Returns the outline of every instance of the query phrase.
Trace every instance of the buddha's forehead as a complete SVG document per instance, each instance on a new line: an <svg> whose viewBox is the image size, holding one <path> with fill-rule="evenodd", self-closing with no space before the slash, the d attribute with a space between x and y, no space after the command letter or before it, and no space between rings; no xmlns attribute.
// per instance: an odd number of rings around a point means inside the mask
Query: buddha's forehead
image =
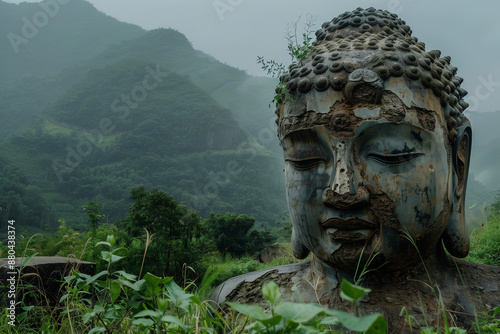
<svg viewBox="0 0 500 334"><path fill-rule="evenodd" d="M277 109L280 139L293 128L299 127L306 123L324 122L334 114L338 117L343 112L345 117L351 117L352 122L363 122L376 108L380 108L380 115L392 122L400 122L406 117L405 113L418 110L423 114L427 111L435 113L436 119L447 127L450 143L456 139L455 127L468 121L462 112L469 106L463 99L467 92L460 87L463 79L457 76L457 68L452 66L450 57L442 57L439 50L426 51L425 45L412 35L410 27L395 15L382 10L358 8L354 11L345 13L323 24L306 58L290 65L289 70L279 79L282 89L278 91L280 104ZM390 106L397 102L401 107L399 111Z"/></svg>
<svg viewBox="0 0 500 334"><path fill-rule="evenodd" d="M310 129L325 128L333 136L339 138L351 138L363 131L366 127L390 123L395 124L409 125L427 132L436 132L443 133L446 122L442 108L433 96L421 95L407 103L399 97L404 94L415 95L416 91L401 88L398 94L389 91L383 92L379 103L361 103L351 104L347 103L339 97L327 93L323 95L317 94L304 95L302 99L288 105L288 109L284 112L279 124L278 132L281 140L293 132Z"/></svg>

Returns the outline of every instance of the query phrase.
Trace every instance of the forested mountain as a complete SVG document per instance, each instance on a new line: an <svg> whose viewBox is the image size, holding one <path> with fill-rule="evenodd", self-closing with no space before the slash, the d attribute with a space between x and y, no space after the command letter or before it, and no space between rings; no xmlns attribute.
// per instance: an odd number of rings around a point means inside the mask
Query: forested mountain
<svg viewBox="0 0 500 334"><path fill-rule="evenodd" d="M159 188L206 216L212 211L217 213L234 212L252 215L260 223L274 225L286 212L283 188L282 159L263 145L276 150L276 137L268 127L274 115L268 108L272 95L273 79L249 77L245 72L220 63L212 57L194 49L184 35L171 29L148 31L120 22L101 13L83 0L74 0L65 5L60 5L58 14L26 44L19 44L18 54L3 48L0 56L8 70L0 88L0 115L3 119L0 135L4 139L0 146L0 219L16 219L19 226L33 226L41 230L56 228L61 217L70 226L84 225L86 218L81 208L92 199L100 204L109 223L124 218L130 205L129 193L132 188L143 185L148 189ZM0 33L6 35L23 24L22 17L29 18L44 8L39 4L12 5L0 2L0 12L11 19L2 21ZM268 137L263 138L261 130L267 130ZM49 60L56 54L63 59Z"/></svg>
<svg viewBox="0 0 500 334"><path fill-rule="evenodd" d="M47 4L59 2L8 4L0 1L0 35L7 36L0 41L0 220L16 219L19 226L30 226L42 230L54 230L62 217L70 227L84 226L86 218L81 208L92 199L101 205L109 223L124 218L130 205L129 193L132 188L143 185L148 189L158 188L202 214L234 212L255 217L258 223L273 225L286 213L282 169L283 164L274 129L274 114L269 108L276 83L275 79L248 76L245 72L222 63L193 47L182 33L171 29L144 30L136 26L120 22L98 11L84 0L73 0L48 9ZM490 203L496 188L486 188L484 184L496 186L489 172L497 170L500 163L490 159L496 148L481 144L471 166L471 171L482 183L470 178L467 205ZM485 114L471 116L473 125L481 123ZM47 22L34 22L42 17L46 13ZM480 131L475 131L474 138L483 135Z"/></svg>
<svg viewBox="0 0 500 334"><path fill-rule="evenodd" d="M0 41L0 85L17 80L23 77L40 77L53 76L65 68L94 57L100 54L111 45L121 41L133 39L147 32L135 25L123 23L96 10L90 3L81 0L71 1L45 1L41 3L33 3L23 2L17 5L0 1L0 30L2 34Z"/></svg>
<svg viewBox="0 0 500 334"><path fill-rule="evenodd" d="M144 35L146 31L137 26L120 22L98 11L88 2L76 0L61 4L57 1L47 1L42 4L24 2L17 5L0 1L0 31L3 35L0 40L0 116L3 120L0 124L0 140L13 133L33 116L41 113L46 103L63 92L70 85L80 78L61 75L64 71L97 56L112 45Z"/></svg>

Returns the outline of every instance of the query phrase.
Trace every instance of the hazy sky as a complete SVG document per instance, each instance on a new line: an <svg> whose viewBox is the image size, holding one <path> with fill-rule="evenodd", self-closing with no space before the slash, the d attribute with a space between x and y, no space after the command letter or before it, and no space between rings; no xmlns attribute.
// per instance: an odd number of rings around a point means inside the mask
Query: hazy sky
<svg viewBox="0 0 500 334"><path fill-rule="evenodd" d="M388 10L399 15L413 29L413 34L426 44L427 50L440 49L443 55L452 56L452 65L459 68L459 75L465 78L463 86L469 93L468 99L472 109L480 111L489 111L500 110L500 19L500 1L496 0L370 0L204 0L88 0L99 10L121 21L132 23L149 30L162 27L175 29L186 35L196 49L201 50L230 65L245 70L252 75L264 75L256 61L257 55L288 64L290 59L287 53L286 27L300 18L298 28L302 29L308 14L316 17L316 30L323 22L328 21L347 10L352 10L358 7L372 7ZM22 1L6 0L17 3Z"/></svg>

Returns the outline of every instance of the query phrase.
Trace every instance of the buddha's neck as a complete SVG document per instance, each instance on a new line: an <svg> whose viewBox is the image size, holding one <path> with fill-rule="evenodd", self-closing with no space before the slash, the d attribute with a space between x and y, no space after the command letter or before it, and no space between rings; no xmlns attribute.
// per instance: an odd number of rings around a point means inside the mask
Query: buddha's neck
<svg viewBox="0 0 500 334"><path fill-rule="evenodd" d="M381 267L375 270L370 270L371 268L363 272L361 269L357 272L347 272L340 270L325 263L314 256L311 260L311 275L318 277L323 276L334 286L338 284L344 279L354 283L359 283L362 285L371 285L396 283L402 280L418 280L427 282L433 284L440 280L443 272L449 270L453 264L450 259L446 254L441 244L439 244L434 253L427 257L423 261L412 266L403 267L399 269Z"/></svg>

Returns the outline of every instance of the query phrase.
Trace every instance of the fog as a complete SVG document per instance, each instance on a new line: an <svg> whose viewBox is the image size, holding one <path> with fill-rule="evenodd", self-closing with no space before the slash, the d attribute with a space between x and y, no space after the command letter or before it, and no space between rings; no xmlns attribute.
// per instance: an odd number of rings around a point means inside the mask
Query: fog
<svg viewBox="0 0 500 334"><path fill-rule="evenodd" d="M266 75L260 68L256 61L257 55L286 64L291 61L287 51L286 29L294 22L298 22L298 34L302 33L308 14L314 18L315 30L323 23L346 11L361 7L372 7L388 10L399 15L413 29L413 34L426 44L427 50L438 49L442 51L442 56L452 56L452 65L459 68L458 74L466 79L462 86L470 93L466 99L471 105L468 111L492 111L499 110L500 94L500 66L498 66L500 23L497 17L500 10L500 2L496 0L471 1L417 0L334 0L234 0L89 0L97 9L119 20L140 26L147 30L159 28L173 28L186 35L196 49L201 50L230 65L242 69L255 76ZM21 1L5 1L17 3Z"/></svg>

